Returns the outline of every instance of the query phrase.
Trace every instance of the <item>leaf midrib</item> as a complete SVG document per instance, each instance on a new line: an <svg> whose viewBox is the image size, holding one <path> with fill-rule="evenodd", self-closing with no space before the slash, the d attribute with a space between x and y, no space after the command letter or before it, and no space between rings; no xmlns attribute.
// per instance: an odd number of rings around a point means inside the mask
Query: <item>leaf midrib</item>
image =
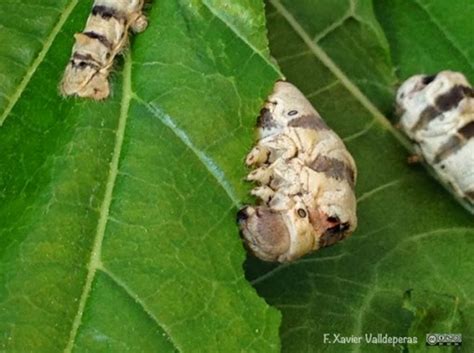
<svg viewBox="0 0 474 353"><path fill-rule="evenodd" d="M82 316L91 290L93 281L98 268L102 267L101 258L102 245L109 214L115 183L118 173L119 162L124 138L125 130L131 99L131 73L132 63L130 54L127 54L124 59L123 80L120 114L116 134L116 138L103 200L101 205L97 227L90 258L88 263L86 280L81 294L77 312L72 324L69 337L64 353L68 353L72 352L78 331L82 320Z"/></svg>
<svg viewBox="0 0 474 353"><path fill-rule="evenodd" d="M87 275L80 298L76 314L73 321L64 353L72 353L79 328L82 322L82 318L92 287L97 271L100 271L107 276L137 304L167 335L170 341L179 353L182 351L177 344L173 341L171 336L164 326L158 319L130 288L119 278L107 269L103 264L101 260L102 246L109 217L110 208L113 196L114 188L119 171L119 165L131 101L135 97L132 91L132 60L129 52L124 58L122 93L120 108L120 112L113 152L104 195L100 209L96 232L94 239L90 258L87 267Z"/></svg>

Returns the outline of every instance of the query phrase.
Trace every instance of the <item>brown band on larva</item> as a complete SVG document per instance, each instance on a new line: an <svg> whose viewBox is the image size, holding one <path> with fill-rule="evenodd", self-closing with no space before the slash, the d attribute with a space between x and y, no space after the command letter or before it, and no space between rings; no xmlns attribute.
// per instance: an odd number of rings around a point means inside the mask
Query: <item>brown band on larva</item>
<svg viewBox="0 0 474 353"><path fill-rule="evenodd" d="M344 162L338 159L324 156L322 155L318 155L315 160L308 165L311 169L317 172L324 173L327 177L332 178L339 180L344 180L348 182L353 189L354 185L355 179L355 174L352 168Z"/></svg>
<svg viewBox="0 0 474 353"><path fill-rule="evenodd" d="M76 52L73 55L72 59L81 61L92 62L98 65L100 65L100 63L96 61L96 59L91 56L93 55L86 53L88 54L83 54Z"/></svg>
<svg viewBox="0 0 474 353"><path fill-rule="evenodd" d="M441 162L450 156L458 151L464 146L465 142L463 138L459 135L457 134L450 137L438 150L436 154L433 162L436 164Z"/></svg>
<svg viewBox="0 0 474 353"><path fill-rule="evenodd" d="M414 132L420 130L424 129L425 127L441 113L436 107L432 106L428 106L422 111L418 120L411 130Z"/></svg>
<svg viewBox="0 0 474 353"><path fill-rule="evenodd" d="M293 127L305 128L310 129L317 131L322 130L328 130L329 128L325 122L319 117L314 115L305 115L291 121L288 125L288 126Z"/></svg>
<svg viewBox="0 0 474 353"><path fill-rule="evenodd" d="M95 32L93 31L86 31L88 32L83 32L81 33L92 39L98 40L100 43L110 50L114 47L113 46L111 42L103 35Z"/></svg>
<svg viewBox="0 0 474 353"><path fill-rule="evenodd" d="M417 122L412 129L413 132L425 129L427 125L441 114L450 110L457 107L461 101L463 99L471 94L472 90L471 88L466 86L460 85L456 85L447 92L437 97L436 101L434 106L429 106L424 109L420 115L420 117ZM437 76L433 76L434 78Z"/></svg>
<svg viewBox="0 0 474 353"><path fill-rule="evenodd" d="M474 137L474 121L471 121L459 129L458 132L464 139L468 140Z"/></svg>
<svg viewBox="0 0 474 353"><path fill-rule="evenodd" d="M99 16L106 20L113 18L114 18L119 21L127 19L124 13L108 6L98 5L97 5L93 7L92 11L92 15L97 16Z"/></svg>
<svg viewBox="0 0 474 353"><path fill-rule="evenodd" d="M451 90L440 96L436 99L435 104L439 111L444 112L448 111L458 106L458 105L463 98L467 96L467 94L470 90L470 88L465 86L457 85L453 87L452 86Z"/></svg>
<svg viewBox="0 0 474 353"><path fill-rule="evenodd" d="M440 147L434 159L434 163L439 163L453 154L460 150L468 141L470 139L474 137L474 121L471 121L459 129L457 134L449 138L447 142Z"/></svg>

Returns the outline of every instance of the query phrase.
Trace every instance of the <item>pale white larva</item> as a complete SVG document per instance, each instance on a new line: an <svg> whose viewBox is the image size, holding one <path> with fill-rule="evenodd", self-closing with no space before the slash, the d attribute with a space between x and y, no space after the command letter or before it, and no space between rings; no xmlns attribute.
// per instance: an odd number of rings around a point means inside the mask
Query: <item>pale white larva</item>
<svg viewBox="0 0 474 353"><path fill-rule="evenodd" d="M248 175L248 179L259 184L251 193L261 200L260 205L243 207L237 217L242 236L247 245L255 255L263 260L285 262L294 260L321 247L333 244L351 234L357 226L355 189L356 167L354 161L341 140L325 123L303 94L289 82L279 81L267 101L258 120L259 140L247 157L246 164L256 168Z"/></svg>
<svg viewBox="0 0 474 353"><path fill-rule="evenodd" d="M144 31L147 25L146 17L141 13L144 0L96 0L83 32L75 34L76 41L73 47L71 59L66 68L60 87L61 93L66 96L71 95L99 100L109 97L109 87L108 76L116 55L122 51L127 42L129 29L138 32Z"/></svg>
<svg viewBox="0 0 474 353"><path fill-rule="evenodd" d="M474 91L465 77L460 72L444 71L434 75L415 75L404 82L397 92L397 101L398 109L401 115L400 124L401 128L414 143L418 153L432 168L440 180L453 190L456 195L467 203L472 212L474 204Z"/></svg>

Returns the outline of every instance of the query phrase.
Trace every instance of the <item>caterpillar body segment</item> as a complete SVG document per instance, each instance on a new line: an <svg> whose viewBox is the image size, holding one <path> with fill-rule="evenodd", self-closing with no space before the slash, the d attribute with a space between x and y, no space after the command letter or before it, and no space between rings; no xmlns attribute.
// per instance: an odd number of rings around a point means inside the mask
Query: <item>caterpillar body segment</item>
<svg viewBox="0 0 474 353"><path fill-rule="evenodd" d="M116 55L120 53L127 45L129 29L135 32L145 31L148 21L141 11L145 0L96 0L83 32L75 34L75 43L72 50L72 54L60 85L60 91L65 96L76 96L98 100L108 98L110 91L108 77Z"/></svg>
<svg viewBox="0 0 474 353"><path fill-rule="evenodd" d="M424 161L428 163L437 176L456 196L467 204L472 213L474 209L474 91L464 75L457 72L443 71L435 75L414 75L402 84L397 93L397 107L400 114L400 125L405 134L410 138Z"/></svg>

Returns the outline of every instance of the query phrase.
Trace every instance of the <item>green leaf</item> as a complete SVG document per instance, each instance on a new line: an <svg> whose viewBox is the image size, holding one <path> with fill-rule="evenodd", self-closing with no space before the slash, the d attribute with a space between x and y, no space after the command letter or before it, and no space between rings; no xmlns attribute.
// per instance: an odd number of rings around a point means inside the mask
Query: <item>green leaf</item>
<svg viewBox="0 0 474 353"><path fill-rule="evenodd" d="M438 293L422 292L416 293L410 290L405 293L404 308L413 313L413 319L408 333L410 336L425 337L427 333L454 333L462 331L464 322L461 311L459 309L459 298L446 295L441 295ZM428 347L429 351L438 352L446 351L447 347ZM410 352L425 352L426 348L422 346L410 348Z"/></svg>
<svg viewBox="0 0 474 353"><path fill-rule="evenodd" d="M380 2L375 2L375 9L381 24L386 32L391 44L391 57L398 70L399 82L402 82L414 74L427 73L431 74L445 70L461 71L472 83L474 79L474 49L471 38L471 33L474 29L474 25L466 18L465 13L474 13L474 4L467 0L458 1L452 4L437 0L438 1L392 1L382 7ZM471 205L465 200L458 198L459 202L472 213L474 211ZM436 174L432 169L428 168L433 177L437 178ZM450 191L450 185L445 185L446 189ZM416 36L410 35L417 32ZM438 181L443 184L443 179Z"/></svg>
<svg viewBox="0 0 474 353"><path fill-rule="evenodd" d="M474 80L474 47L472 37L474 26L471 20L471 16L474 12L474 2L467 0L461 0L453 2L448 2L441 0L419 0L413 1L393 0L386 3L378 1L374 2L378 18L390 42L392 59L397 68L401 81L414 74L426 72L433 73L448 69L463 72L472 83Z"/></svg>
<svg viewBox="0 0 474 353"><path fill-rule="evenodd" d="M40 4L35 0L26 0L24 1L3 1L0 5L0 15L1 19L0 26L0 79L0 127L16 103L38 67L44 59L54 40L58 35L78 0L42 0Z"/></svg>
<svg viewBox="0 0 474 353"><path fill-rule="evenodd" d="M262 4L236 1L235 8L249 6L248 15L256 29L248 32L242 28L242 20L227 16L218 2L165 0L154 2L149 15L150 25L146 32L136 36L128 53L112 74L113 95L104 102L60 98L57 93L57 86L69 57L75 31L81 30L92 5L92 1L77 1L51 6L60 16L45 24L44 46L39 49L24 39L9 47L12 52L22 44L39 54L29 64L26 76L11 72L12 92L2 89L5 95L16 97L0 131L0 350L8 352L230 352L274 352L279 350L279 313L260 299L244 277L242 266L245 255L234 220L238 200L247 194L247 187L241 180L245 170L242 160L252 141L255 116L279 75L266 54ZM22 23L36 19L32 4L18 19ZM2 4L2 11L13 11L20 2L11 0L9 7ZM3 15L2 24L11 20Z"/></svg>
<svg viewBox="0 0 474 353"><path fill-rule="evenodd" d="M393 73L389 49L369 1L313 1L269 0L267 16L271 50L287 79L299 86L327 121L343 139L356 160L359 172L357 187L359 227L351 238L291 264L272 266L251 261L247 264L247 271L258 291L268 302L281 310L283 317L281 332L283 352L366 352L425 351L425 334L442 328L463 334L463 350L474 350L474 311L472 305L474 286L470 279L474 270L474 232L472 218L421 166L409 166L406 162L407 152L399 142L399 135L385 117L392 114L396 78ZM436 68L440 69L447 54L461 60L459 52L445 52L438 57L432 54L429 62L415 55L430 40L428 35L419 43L414 33L403 29L409 20L413 29L419 22L419 17L405 9L412 2L401 1L377 2L378 12L390 22L401 21L391 28L396 32L388 35L390 46L394 36L405 43L404 47L393 42L398 53L394 57L401 72L412 73L414 62L420 71L433 70L432 61L439 60ZM392 336L417 336L418 343L413 345L365 344L365 333L380 333ZM456 6L450 8L445 1L444 18L451 19L444 25L460 38L471 33L469 25L449 24L466 13ZM362 336L362 344L324 344L324 333L346 335ZM473 53L473 40L463 42L463 53ZM412 307L407 306L406 292L414 293ZM407 58L411 55L410 66L396 57ZM428 316L420 317L422 311Z"/></svg>

